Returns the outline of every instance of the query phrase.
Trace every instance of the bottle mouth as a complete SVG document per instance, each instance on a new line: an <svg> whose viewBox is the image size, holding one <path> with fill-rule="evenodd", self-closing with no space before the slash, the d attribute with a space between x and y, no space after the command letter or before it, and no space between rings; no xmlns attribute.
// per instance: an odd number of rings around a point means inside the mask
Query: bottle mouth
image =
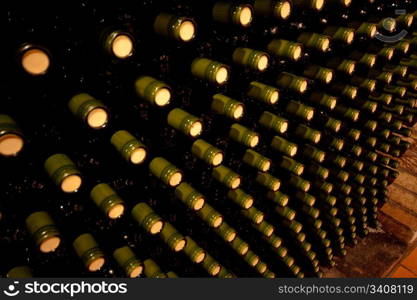
<svg viewBox="0 0 417 300"><path fill-rule="evenodd" d="M320 43L319 42L321 51L325 52L326 51L329 49L330 45L330 40L327 38L321 38Z"/></svg>
<svg viewBox="0 0 417 300"><path fill-rule="evenodd" d="M280 17L280 18L284 20L288 19L291 14L292 7L291 6L290 2L286 1L280 3L276 10L276 15Z"/></svg>
<svg viewBox="0 0 417 300"><path fill-rule="evenodd" d="M325 2L324 0L313 0L313 4L312 2L313 9L314 9L318 11L322 10L324 6Z"/></svg>
<svg viewBox="0 0 417 300"><path fill-rule="evenodd" d="M346 35L345 39L347 44L352 44L352 43L354 39L355 35L353 31L348 31L346 34Z"/></svg>
<svg viewBox="0 0 417 300"><path fill-rule="evenodd" d="M150 229L150 233L153 234L153 235L158 233L162 231L164 224L162 221L159 220L157 221L152 225Z"/></svg>
<svg viewBox="0 0 417 300"><path fill-rule="evenodd" d="M196 263L200 263L204 260L206 255L205 256L205 252L201 251L200 253L196 255L194 260Z"/></svg>
<svg viewBox="0 0 417 300"><path fill-rule="evenodd" d="M213 276L215 276L219 274L221 270L221 267L217 264L211 268L210 273Z"/></svg>
<svg viewBox="0 0 417 300"><path fill-rule="evenodd" d="M300 80L298 87L298 91L301 93L307 92L306 91L308 87L308 83L307 80Z"/></svg>
<svg viewBox="0 0 417 300"><path fill-rule="evenodd" d="M88 113L87 118L87 122L90 127L94 129L100 129L106 126L108 122L108 114L106 110L102 108L96 108L94 109Z"/></svg>
<svg viewBox="0 0 417 300"><path fill-rule="evenodd" d="M267 267L264 263L258 262L257 267L258 271L262 274L264 274L266 272L267 268Z"/></svg>
<svg viewBox="0 0 417 300"><path fill-rule="evenodd" d="M253 256L250 263L252 267L253 265L253 267L257 265L259 262L259 258L255 256L254 258Z"/></svg>
<svg viewBox="0 0 417 300"><path fill-rule="evenodd" d="M61 242L61 240L59 237L55 236L47 239L42 242L39 247L40 251L44 253L49 253L55 251L59 246Z"/></svg>
<svg viewBox="0 0 417 300"><path fill-rule="evenodd" d="M265 234L267 237L273 236L272 235L274 231L273 228L270 227L266 229Z"/></svg>
<svg viewBox="0 0 417 300"><path fill-rule="evenodd" d="M292 59L295 60L295 61L300 59L302 55L302 47L298 45L296 45L293 50L292 53Z"/></svg>
<svg viewBox="0 0 417 300"><path fill-rule="evenodd" d="M233 118L236 120L241 119L243 117L244 111L244 106L241 104L240 104L236 106L233 112Z"/></svg>
<svg viewBox="0 0 417 300"><path fill-rule="evenodd" d="M358 90L356 88L352 87L353 88L349 89L348 94L349 98L354 99L357 97Z"/></svg>
<svg viewBox="0 0 417 300"><path fill-rule="evenodd" d="M218 84L223 84L227 82L229 76L229 72L227 68L222 66L223 67L218 68L218 69L215 75L215 79Z"/></svg>
<svg viewBox="0 0 417 300"><path fill-rule="evenodd" d="M61 188L63 192L68 193L73 193L77 191L80 187L82 183L82 180L80 176L78 175L71 175L64 178L61 183Z"/></svg>
<svg viewBox="0 0 417 300"><path fill-rule="evenodd" d="M142 266L138 266L136 267L130 272L129 277L131 278L135 278L141 275L143 271L143 267Z"/></svg>
<svg viewBox="0 0 417 300"><path fill-rule="evenodd" d="M175 172L169 179L169 185L173 187L174 187L180 184L182 180L182 173L180 172Z"/></svg>
<svg viewBox="0 0 417 300"><path fill-rule="evenodd" d="M202 134L203 127L202 123L199 121L195 121L190 127L189 131L189 135L192 137L197 137Z"/></svg>
<svg viewBox="0 0 417 300"><path fill-rule="evenodd" d="M311 120L314 116L314 110L308 110L307 115L306 113L306 118L307 120Z"/></svg>
<svg viewBox="0 0 417 300"><path fill-rule="evenodd" d="M121 59L125 59L129 57L133 54L134 50L134 44L132 39L129 35L125 34L120 34L115 37L114 38L111 45L111 49L114 56Z"/></svg>
<svg viewBox="0 0 417 300"><path fill-rule="evenodd" d="M185 248L186 244L186 240L184 239L179 240L175 245L174 248L175 252L177 252L181 251Z"/></svg>
<svg viewBox="0 0 417 300"><path fill-rule="evenodd" d="M324 70L321 75L321 78L322 76L324 82L327 84L329 84L333 79L333 72L329 70Z"/></svg>
<svg viewBox="0 0 417 300"><path fill-rule="evenodd" d="M395 50L393 48L389 48L386 53L386 59L390 61L394 56Z"/></svg>
<svg viewBox="0 0 417 300"><path fill-rule="evenodd" d="M414 20L414 16L413 15L409 15L406 17L406 21L405 22L407 27L411 27L412 23L413 25Z"/></svg>
<svg viewBox="0 0 417 300"><path fill-rule="evenodd" d="M260 71L265 71L268 67L269 63L269 59L267 55L261 55L258 60L257 65L257 69Z"/></svg>
<svg viewBox="0 0 417 300"><path fill-rule="evenodd" d="M105 259L101 257L92 261L88 266L88 270L91 272L95 272L101 269L103 266L105 262Z"/></svg>
<svg viewBox="0 0 417 300"><path fill-rule="evenodd" d="M253 221L254 221L255 224L259 224L263 222L264 218L264 215L261 213L259 213L259 214L255 216Z"/></svg>
<svg viewBox="0 0 417 300"><path fill-rule="evenodd" d="M372 24L369 28L368 33L371 38L374 38L376 36L377 32L377 26Z"/></svg>
<svg viewBox="0 0 417 300"><path fill-rule="evenodd" d="M222 162L224 158L224 157L223 153L220 152L215 154L212 160L212 165L216 167L217 166L219 166Z"/></svg>
<svg viewBox="0 0 417 300"><path fill-rule="evenodd" d="M222 216L218 216L213 220L212 225L214 228L218 228L223 222L223 218Z"/></svg>
<svg viewBox="0 0 417 300"><path fill-rule="evenodd" d="M259 136L257 135L255 135L251 137L249 142L249 146L253 148L254 147L256 147L259 143Z"/></svg>
<svg viewBox="0 0 417 300"><path fill-rule="evenodd" d="M347 62L340 67L344 68L347 74L352 75L354 73L355 69L356 68L355 63L351 62Z"/></svg>
<svg viewBox="0 0 417 300"><path fill-rule="evenodd" d="M265 160L261 167L261 171L264 172L270 171L269 170L271 166L271 163L268 159L266 162Z"/></svg>
<svg viewBox="0 0 417 300"><path fill-rule="evenodd" d="M137 148L132 151L130 157L130 161L134 164L140 164L145 160L147 155L147 151L143 148Z"/></svg>
<svg viewBox="0 0 417 300"><path fill-rule="evenodd" d="M252 207L254 202L253 198L247 198L243 206L245 209L248 209Z"/></svg>
<svg viewBox="0 0 417 300"><path fill-rule="evenodd" d="M237 236L236 232L232 232L228 235L227 240L228 242L232 242L236 237Z"/></svg>
<svg viewBox="0 0 417 300"><path fill-rule="evenodd" d="M240 8L239 19L239 24L242 26L246 27L250 25L252 21L252 9L248 6L244 6Z"/></svg>
<svg viewBox="0 0 417 300"><path fill-rule="evenodd" d="M196 199L194 204L193 209L196 211L198 211L203 208L203 207L205 203L205 199L202 197L200 197Z"/></svg>
<svg viewBox="0 0 417 300"><path fill-rule="evenodd" d="M24 51L21 57L21 64L23 68L27 73L35 76L42 75L46 74L50 66L50 59L48 54L42 48L31 47Z"/></svg>
<svg viewBox="0 0 417 300"><path fill-rule="evenodd" d="M120 204L118 204L116 205L110 209L108 213L108 217L111 219L116 219L122 216L124 212L125 208L124 205Z"/></svg>
<svg viewBox="0 0 417 300"><path fill-rule="evenodd" d="M345 7L349 7L351 5L352 1L353 0L343 0L341 1L342 3Z"/></svg>
<svg viewBox="0 0 417 300"><path fill-rule="evenodd" d="M409 51L410 47L410 43L406 42L404 42L404 41L400 43L399 46L399 47L404 54L407 54Z"/></svg>
<svg viewBox="0 0 417 300"><path fill-rule="evenodd" d="M278 102L279 98L279 92L276 90L272 92L269 98L269 103L273 105L274 104Z"/></svg>
<svg viewBox="0 0 417 300"><path fill-rule="evenodd" d="M168 105L171 99L171 91L167 88L161 88L156 91L154 100L156 105L161 107L164 106Z"/></svg>
<svg viewBox="0 0 417 300"><path fill-rule="evenodd" d="M7 156L16 156L22 149L24 145L24 141L22 137L16 134L9 133L4 135L0 136L0 155Z"/></svg>
<svg viewBox="0 0 417 300"><path fill-rule="evenodd" d="M190 41L195 38L196 27L194 23L190 20L184 20L179 27L179 37L182 41L186 42Z"/></svg>
<svg viewBox="0 0 417 300"><path fill-rule="evenodd" d="M289 126L287 121L285 121L285 123L284 121L280 127L279 131L280 133L284 133L288 130L288 126Z"/></svg>

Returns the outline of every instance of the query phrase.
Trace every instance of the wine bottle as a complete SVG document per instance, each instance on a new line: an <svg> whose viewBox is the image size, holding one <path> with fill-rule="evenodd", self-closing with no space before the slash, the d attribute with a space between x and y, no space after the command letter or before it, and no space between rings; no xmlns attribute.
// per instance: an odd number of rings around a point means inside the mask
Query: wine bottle
<svg viewBox="0 0 417 300"><path fill-rule="evenodd" d="M23 149L24 143L24 139L23 134L14 120L10 116L1 114L0 117L0 154L3 156L16 156Z"/></svg>

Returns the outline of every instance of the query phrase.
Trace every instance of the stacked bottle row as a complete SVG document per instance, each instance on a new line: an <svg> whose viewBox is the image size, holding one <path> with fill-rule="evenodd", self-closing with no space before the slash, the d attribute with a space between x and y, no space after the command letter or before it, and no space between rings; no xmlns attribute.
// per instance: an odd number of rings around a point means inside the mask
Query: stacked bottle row
<svg viewBox="0 0 417 300"><path fill-rule="evenodd" d="M369 227L378 227L377 210L387 199L387 187L398 175L398 159L411 145L406 141L416 120L417 58L413 54L417 41L412 34L395 43L384 43L376 39L386 30L413 30L415 14L405 14L389 20L377 13L378 3L369 2L368 11L354 1L283 1L257 0L252 3L209 1L200 7L184 0L169 13L159 13L152 19L153 31L148 38L162 37L155 45L136 49L134 31L105 30L100 37L105 51L112 59L109 73L96 66L103 58L89 57L92 66L73 66L71 53L61 53L71 76L86 73L69 88L64 78L51 78L62 73L52 66L50 49L27 43L18 50L19 78L35 88L29 92L46 99L44 104L33 105L34 112L21 110L18 102L5 104L6 114L0 115L0 147L8 172L3 175L4 192L1 210L6 234L14 243L5 250L12 259L5 273L10 277L32 276L31 265L35 276L79 275L80 265L66 266L67 260L82 262L87 273L100 271L102 276L138 276L143 273L146 277L207 276L229 277L242 276L286 277L323 276L319 266L334 266L336 256L345 256L348 248L367 235ZM333 6L352 15L345 27L329 11ZM160 61L143 62L135 59L141 50ZM54 96L68 100L67 104L53 101ZM195 18L178 15L190 10ZM29 235L36 242L35 249L28 241ZM358 14L358 6L367 13ZM44 87L57 83L45 92ZM118 98L134 101L113 101Z"/></svg>

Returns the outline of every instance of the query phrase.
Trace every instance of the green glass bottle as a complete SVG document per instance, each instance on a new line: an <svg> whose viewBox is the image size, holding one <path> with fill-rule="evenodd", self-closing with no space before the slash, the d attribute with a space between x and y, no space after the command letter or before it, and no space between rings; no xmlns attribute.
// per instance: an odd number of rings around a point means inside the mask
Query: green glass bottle
<svg viewBox="0 0 417 300"><path fill-rule="evenodd" d="M279 136L275 136L272 141L271 143L271 147L276 150L290 157L294 157L297 153L298 149L298 147L296 144L292 143L285 139Z"/></svg>
<svg viewBox="0 0 417 300"><path fill-rule="evenodd" d="M304 9L308 9L317 11L321 11L324 7L325 3L325 0L293 0L293 5L298 8Z"/></svg>
<svg viewBox="0 0 417 300"><path fill-rule="evenodd" d="M182 42L187 42L191 41L195 38L196 32L196 26L195 22L191 18L175 16L175 15L165 13L161 13L155 18L154 25L154 31L158 34L162 36L176 40Z"/></svg>
<svg viewBox="0 0 417 300"><path fill-rule="evenodd" d="M169 125L185 134L186 135L195 138L201 135L203 130L203 124L201 120L197 117L179 108L174 108L176 109L171 110L167 117L167 121Z"/></svg>
<svg viewBox="0 0 417 300"><path fill-rule="evenodd" d="M127 131L121 130L113 134L111 138L111 143L124 159L128 162L136 165L140 164L144 162L147 156L147 151L146 146L131 134Z"/></svg>
<svg viewBox="0 0 417 300"><path fill-rule="evenodd" d="M47 212L41 211L30 214L26 219L26 226L29 232L32 236L39 250L43 253L47 253L55 251L59 246L61 242L60 234L58 229L50 215Z"/></svg>
<svg viewBox="0 0 417 300"><path fill-rule="evenodd" d="M303 53L303 51L302 44L286 40L280 39L274 39L268 44L267 48L269 52L271 54L281 58L288 59L293 61L297 61L302 57Z"/></svg>
<svg viewBox="0 0 417 300"><path fill-rule="evenodd" d="M197 211L201 209L204 205L206 200L204 196L199 192L193 188L189 183L183 182L176 187L175 192L176 197L179 199L192 210Z"/></svg>
<svg viewBox="0 0 417 300"><path fill-rule="evenodd" d="M222 222L222 223L219 227L215 228L216 233L220 235L226 242L231 243L235 239L237 235L236 231L225 222Z"/></svg>
<svg viewBox="0 0 417 300"><path fill-rule="evenodd" d="M321 132L303 124L298 124L296 128L295 129L295 135L296 135L300 138L311 142L315 144L316 144L320 141L321 137Z"/></svg>
<svg viewBox="0 0 417 300"><path fill-rule="evenodd" d="M195 77L213 84L218 85L222 85L226 84L229 79L230 70L228 66L219 62L215 61L205 58L196 58L192 63L191 68L191 72Z"/></svg>
<svg viewBox="0 0 417 300"><path fill-rule="evenodd" d="M133 36L129 32L120 30L105 30L102 36L103 46L105 52L109 55L117 59L127 59L133 55L135 51L135 40Z"/></svg>
<svg viewBox="0 0 417 300"><path fill-rule="evenodd" d="M254 223L259 225L264 219L264 213L252 206L252 207L246 210L241 210L241 212L243 215Z"/></svg>
<svg viewBox="0 0 417 300"><path fill-rule="evenodd" d="M122 216L125 210L125 205L123 200L117 194L108 184L103 183L97 185L91 190L90 195L91 198L97 206L101 209L103 213L111 219L116 219Z"/></svg>
<svg viewBox="0 0 417 300"><path fill-rule="evenodd" d="M119 265L124 271L127 276L131 278L135 278L140 276L142 274L144 267L143 263L138 259L132 250L129 246L125 246L115 250L112 255Z"/></svg>
<svg viewBox="0 0 417 300"><path fill-rule="evenodd" d="M293 101L289 101L286 107L286 111L287 113L303 120L308 121L312 120L314 116L314 108L305 105L299 102Z"/></svg>
<svg viewBox="0 0 417 300"><path fill-rule="evenodd" d="M298 37L297 41L303 44L306 48L310 48L321 52L327 52L330 46L330 37L321 34L308 32L304 32Z"/></svg>
<svg viewBox="0 0 417 300"><path fill-rule="evenodd" d="M251 149L247 149L243 157L243 162L250 166L255 168L262 172L268 172L271 166L272 162L269 158L266 157Z"/></svg>
<svg viewBox="0 0 417 300"><path fill-rule="evenodd" d="M281 72L278 76L276 83L278 87L279 87L290 90L296 93L302 94L306 92L308 88L308 81L306 78L299 76L286 72Z"/></svg>
<svg viewBox="0 0 417 300"><path fill-rule="evenodd" d="M237 26L243 27L247 27L251 25L253 16L253 9L251 5L226 2L218 2L213 6L212 15L214 21L227 24L231 24Z"/></svg>
<svg viewBox="0 0 417 300"><path fill-rule="evenodd" d="M233 99L222 94L217 94L213 96L213 100L212 102L211 109L218 114L223 115L234 120L238 120L242 118L243 117L245 108L243 103L240 102Z"/></svg>
<svg viewBox="0 0 417 300"><path fill-rule="evenodd" d="M168 161L161 157L157 157L152 160L149 165L150 170L153 175L169 186L174 187L178 186L181 182L183 177L182 172L175 166Z"/></svg>
<svg viewBox="0 0 417 300"><path fill-rule="evenodd" d="M32 270L27 266L18 266L9 270L6 275L6 278L32 278L33 276Z"/></svg>
<svg viewBox="0 0 417 300"><path fill-rule="evenodd" d="M355 33L354 29L346 27L333 26L329 26L325 28L324 33L325 35L329 36L335 41L343 43L348 45L352 44L355 38Z"/></svg>
<svg viewBox="0 0 417 300"><path fill-rule="evenodd" d="M109 118L109 112L106 106L100 101L89 95L90 94L82 93L76 95L72 97L68 103L68 106L71 112L79 119L91 128L96 129L100 129L104 128L108 124Z"/></svg>
<svg viewBox="0 0 417 300"><path fill-rule="evenodd" d="M135 86L136 92L138 96L151 104L159 107L163 107L168 105L171 101L172 93L171 88L166 84L152 77L148 76L143 76L136 79Z"/></svg>
<svg viewBox="0 0 417 300"><path fill-rule="evenodd" d="M242 208L244 209L248 209L252 207L254 202L254 200L252 196L248 194L246 194L243 190L239 189L234 189L236 190L230 190L227 195L229 199L230 199Z"/></svg>
<svg viewBox="0 0 417 300"><path fill-rule="evenodd" d="M144 273L147 278L167 278L167 276L156 263L153 259L145 259L147 260L143 261L144 269Z"/></svg>
<svg viewBox="0 0 417 300"><path fill-rule="evenodd" d="M212 174L213 178L217 180L218 182L231 189L236 189L240 186L241 182L241 177L236 173L227 167L222 165L219 166L214 168L212 172Z"/></svg>
<svg viewBox="0 0 417 300"><path fill-rule="evenodd" d="M24 140L22 132L15 121L8 115L0 114L0 155L7 157L14 156L19 154L23 148L24 144Z"/></svg>
<svg viewBox="0 0 417 300"><path fill-rule="evenodd" d="M292 8L290 1L282 0L255 0L254 5L254 10L255 14L266 17L273 17L281 20L285 20L289 18L291 14Z"/></svg>
<svg viewBox="0 0 417 300"><path fill-rule="evenodd" d="M32 76L41 76L47 74L52 65L51 58L51 54L45 47L38 45L28 43L24 43L24 44L20 46L17 52L19 64L23 71Z"/></svg>
<svg viewBox="0 0 417 300"><path fill-rule="evenodd" d="M218 166L222 163L224 156L223 152L219 149L215 147L207 142L201 139L198 139L193 143L192 148L192 153L198 158L202 160L208 164L214 166L214 167Z"/></svg>
<svg viewBox="0 0 417 300"><path fill-rule="evenodd" d="M202 248L198 246L194 240L190 237L186 235L186 245L184 249L185 254L189 257L191 261L198 264L202 262L205 258L206 257L206 253Z"/></svg>
<svg viewBox="0 0 417 300"><path fill-rule="evenodd" d="M279 189L281 185L281 184L280 180L271 175L267 173L262 172L258 172L257 176L256 177L256 182L265 187L269 190L273 192L277 192Z"/></svg>
<svg viewBox="0 0 417 300"><path fill-rule="evenodd" d="M49 157L45 162L44 167L50 177L54 182L63 192L68 193L73 193L78 191L81 186L82 182L81 174L75 165L67 155L63 154L56 154Z"/></svg>
<svg viewBox="0 0 417 300"><path fill-rule="evenodd" d="M161 232L165 224L161 217L155 213L151 207L145 203L138 203L132 210L132 215L133 217L145 231L153 235L157 234Z"/></svg>
<svg viewBox="0 0 417 300"><path fill-rule="evenodd" d="M100 270L103 266L105 262L104 254L100 248L98 244L92 235L88 233L81 235L75 239L73 243L73 247L80 258L83 262L88 271L93 272Z"/></svg>
<svg viewBox="0 0 417 300"><path fill-rule="evenodd" d="M324 67L322 67L318 65L311 65L307 66L303 73L303 77L304 76L311 79L316 80L323 84L328 84L332 81L334 77L334 73L332 69Z"/></svg>
<svg viewBox="0 0 417 300"><path fill-rule="evenodd" d="M229 133L229 137L233 140L244 145L252 148L256 147L259 143L260 138L259 134L241 125L236 123L231 126Z"/></svg>
<svg viewBox="0 0 417 300"><path fill-rule="evenodd" d="M278 191L269 191L267 194L268 199L269 199L281 206L284 207L289 203L289 197L286 195Z"/></svg>
<svg viewBox="0 0 417 300"><path fill-rule="evenodd" d="M246 48L239 47L234 50L232 57L234 63L241 66L246 67L252 70L262 72L268 68L270 59L268 54L262 51Z"/></svg>
<svg viewBox="0 0 417 300"><path fill-rule="evenodd" d="M264 127L270 130L272 130L276 132L281 134L286 132L288 128L288 120L285 119L275 115L267 111L266 111L264 112L263 112L259 120L259 123Z"/></svg>
<svg viewBox="0 0 417 300"><path fill-rule="evenodd" d="M264 84L260 82L254 81L252 81L249 86L248 93L247 91L247 96L260 102L265 103L269 105L273 105L277 103L279 99L280 95L279 90L276 88L272 86Z"/></svg>
<svg viewBox="0 0 417 300"><path fill-rule="evenodd" d="M217 228L222 225L223 220L223 216L207 203L205 203L202 209L200 209L197 213L203 221L204 220L210 227Z"/></svg>
<svg viewBox="0 0 417 300"><path fill-rule="evenodd" d="M208 254L207 253L202 263L203 268L212 276L217 276L220 272L222 267L213 257Z"/></svg>
<svg viewBox="0 0 417 300"><path fill-rule="evenodd" d="M160 235L162 239L169 247L169 248L175 252L177 252L181 251L185 248L186 244L186 240L183 235L176 230L174 226L167 222L166 222L161 232L160 231Z"/></svg>

